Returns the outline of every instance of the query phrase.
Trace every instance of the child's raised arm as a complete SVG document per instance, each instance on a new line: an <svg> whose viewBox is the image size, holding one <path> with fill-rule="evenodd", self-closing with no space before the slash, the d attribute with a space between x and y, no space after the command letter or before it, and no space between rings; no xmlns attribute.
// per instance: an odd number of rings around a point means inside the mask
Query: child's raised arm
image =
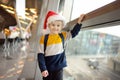
<svg viewBox="0 0 120 80"><path fill-rule="evenodd" d="M85 16L85 14L81 14L79 18L78 19L78 24L80 24L83 20Z"/></svg>

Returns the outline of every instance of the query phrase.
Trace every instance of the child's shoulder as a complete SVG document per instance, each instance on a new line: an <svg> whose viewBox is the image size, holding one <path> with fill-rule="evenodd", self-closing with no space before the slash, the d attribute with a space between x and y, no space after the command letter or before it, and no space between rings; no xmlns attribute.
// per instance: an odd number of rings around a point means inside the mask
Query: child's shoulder
<svg viewBox="0 0 120 80"><path fill-rule="evenodd" d="M45 36L49 34L45 34L40 36L40 40L39 40L42 45L44 42Z"/></svg>
<svg viewBox="0 0 120 80"><path fill-rule="evenodd" d="M40 41L44 41L44 39L45 35L41 35L40 37Z"/></svg>
<svg viewBox="0 0 120 80"><path fill-rule="evenodd" d="M42 40L43 41L46 36L51 34L43 34L45 35L41 35L40 40Z"/></svg>
<svg viewBox="0 0 120 80"><path fill-rule="evenodd" d="M66 31L62 31L61 33L62 33L65 38L67 34L67 32Z"/></svg>
<svg viewBox="0 0 120 80"><path fill-rule="evenodd" d="M67 32L65 31L60 32L63 34L67 34Z"/></svg>
<svg viewBox="0 0 120 80"><path fill-rule="evenodd" d="M43 36L42 34L40 38L44 38L46 35L50 35L48 34L43 34Z"/></svg>

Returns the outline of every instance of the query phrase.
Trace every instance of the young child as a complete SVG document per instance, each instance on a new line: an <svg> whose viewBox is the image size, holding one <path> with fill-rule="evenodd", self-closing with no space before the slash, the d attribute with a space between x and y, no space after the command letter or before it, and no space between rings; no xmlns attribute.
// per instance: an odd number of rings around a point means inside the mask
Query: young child
<svg viewBox="0 0 120 80"><path fill-rule="evenodd" d="M41 36L39 46L39 52L37 57L38 57L39 68L40 68L43 78L43 80L63 80L63 68L67 66L65 53L64 49L64 45L65 41L69 40L70 38L74 38L78 33L80 30L82 25L81 23L84 17L84 14L82 14L78 20L78 21L74 27L71 31L67 32L64 31L64 33L62 30L65 26L65 21L64 17L58 14L53 11L49 11L47 14L46 18L45 19L44 25L44 29L46 29L49 33L45 35Z"/></svg>

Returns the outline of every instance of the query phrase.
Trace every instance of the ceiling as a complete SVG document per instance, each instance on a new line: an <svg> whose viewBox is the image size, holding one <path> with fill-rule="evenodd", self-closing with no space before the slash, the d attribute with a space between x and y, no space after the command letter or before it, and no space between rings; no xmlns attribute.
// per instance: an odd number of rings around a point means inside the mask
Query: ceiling
<svg viewBox="0 0 120 80"><path fill-rule="evenodd" d="M32 8L36 9L39 14L41 8L42 2L42 0L26 0L26 8ZM15 8L15 1L17 0L0 0L0 4L1 4Z"/></svg>
<svg viewBox="0 0 120 80"><path fill-rule="evenodd" d="M17 16L18 18L17 17L16 19L18 23L19 22L20 22L21 23L23 27L27 27L33 19L34 17L34 22L32 23L36 22L36 20L39 14L41 6L42 0L26 0L26 9L25 13L26 11L25 15L26 13L26 18L25 19L18 16ZM0 11L1 13L0 12L0 17L1 23L0 21L0 26L2 25L4 26L4 21L5 23L6 18L10 18L7 16L12 15L15 19L16 16L15 7L15 1L17 0L0 0L0 7L3 7L6 11L5 12L7 13L3 13L3 11ZM11 24L16 22L15 20L14 21L12 20L6 19L10 21L6 21L7 25L9 22ZM12 25L8 25L6 26L10 26ZM19 17L19 21L18 21L18 19ZM0 27L1 28L2 31L2 28Z"/></svg>

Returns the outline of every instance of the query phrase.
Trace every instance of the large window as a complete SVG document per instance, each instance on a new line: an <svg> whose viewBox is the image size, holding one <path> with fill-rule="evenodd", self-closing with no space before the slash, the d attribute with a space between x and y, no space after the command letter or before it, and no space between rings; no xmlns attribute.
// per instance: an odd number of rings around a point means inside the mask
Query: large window
<svg viewBox="0 0 120 80"><path fill-rule="evenodd" d="M85 14L90 12L101 7L110 3L116 0L74 0L73 9L71 15L72 13L71 17L71 21L72 20L78 17L79 17L80 14L85 13Z"/></svg>
<svg viewBox="0 0 120 80"><path fill-rule="evenodd" d="M115 26L117 27L100 28L91 30L81 31L77 37L72 40L70 40L69 44L68 42L67 50L66 50L68 54L77 55L75 54L82 55L104 55L102 56L107 55L114 55L120 52L117 51L119 51L120 41L119 43L120 39L120 35L119 37L120 32L118 32L118 31L120 27L120 26ZM74 49L73 51L73 47L74 45Z"/></svg>

